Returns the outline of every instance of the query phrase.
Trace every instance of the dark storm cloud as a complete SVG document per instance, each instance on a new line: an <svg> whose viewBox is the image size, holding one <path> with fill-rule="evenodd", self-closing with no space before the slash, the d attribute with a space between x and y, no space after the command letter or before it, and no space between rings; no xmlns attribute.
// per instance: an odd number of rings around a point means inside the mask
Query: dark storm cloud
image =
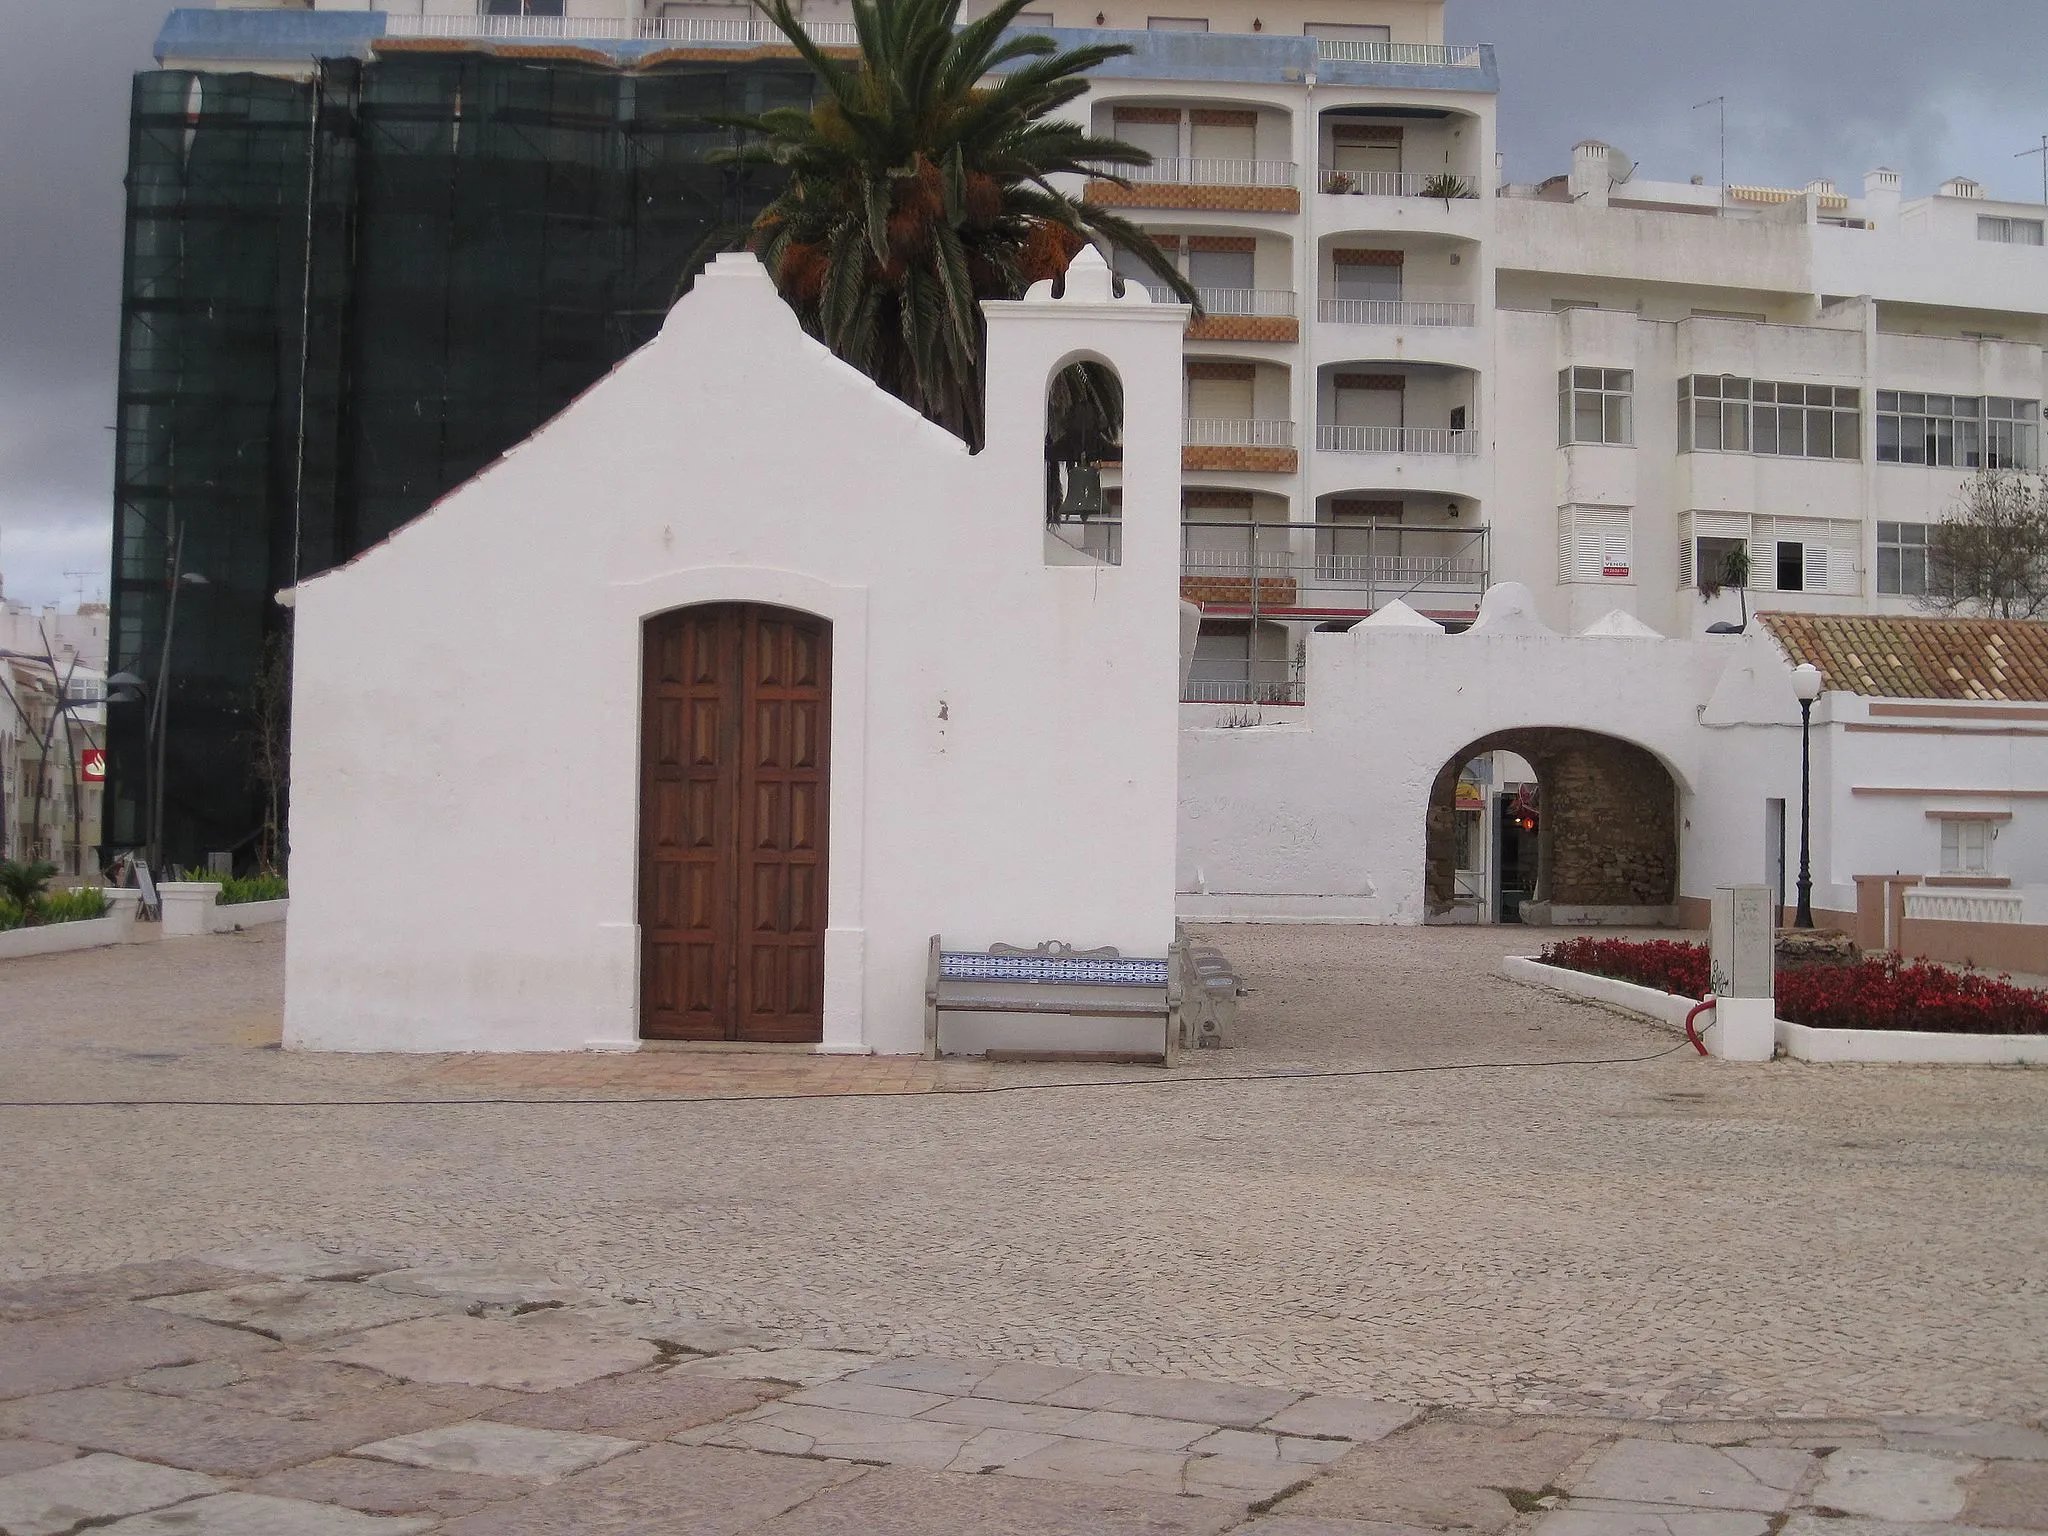
<svg viewBox="0 0 2048 1536"><path fill-rule="evenodd" d="M1822 175L1858 195L1863 172L1882 164L1905 173L1907 196L1925 194L1953 174L1974 176L1996 197L2041 199L2040 161L2012 158L2048 132L2048 0L1713 0L1449 0L1446 34L1455 41L1495 43L1502 76L1500 143L1511 179L1526 182L1568 170L1571 144L1583 138L1607 139L1635 157L1644 176L1663 180L1718 179L1717 114L1693 104L1725 93L1728 110L1729 180L1792 187Z"/></svg>
<svg viewBox="0 0 2048 1536"><path fill-rule="evenodd" d="M1791 186L1825 174L1853 193L1864 171L1882 162L1904 172L1910 196L1953 174L1975 175L1997 196L2039 197L2039 165L2011 157L2048 130L2048 0L1723 0L1707 5L1654 0L1450 0L1451 37L1497 44L1502 68L1501 142L1512 178L1527 181L1564 170L1577 138L1604 137L1637 158L1646 177L1716 176L1715 115L1691 105L1715 94L1729 97L1729 173L1735 179ZM145 67L168 0L0 0L0 394L0 567L11 595L38 601L71 592L64 571L106 568L127 94L131 72Z"/></svg>

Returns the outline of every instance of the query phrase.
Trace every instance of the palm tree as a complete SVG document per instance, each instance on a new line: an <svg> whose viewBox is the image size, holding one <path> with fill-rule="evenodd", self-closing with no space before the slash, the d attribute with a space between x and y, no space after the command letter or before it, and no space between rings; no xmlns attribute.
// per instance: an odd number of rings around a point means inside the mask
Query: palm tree
<svg viewBox="0 0 2048 1536"><path fill-rule="evenodd" d="M983 329L978 300L1017 298L1032 282L1056 277L1088 239L1130 252L1182 301L1194 303L1194 291L1150 238L1133 223L1055 188L1054 175L1090 175L1122 183L1114 168L1149 165L1150 154L1120 140L1100 138L1050 115L1087 92L1086 71L1131 50L1125 45L1093 45L1061 53L1049 37L1001 35L1030 0L1003 0L983 19L956 29L960 0L853 0L861 61L841 63L812 42L787 0L761 0L764 10L818 76L822 93L816 106L726 120L758 137L718 155L723 162L781 169L787 183L744 235L809 333L891 393L978 448L983 438ZM1101 396L1100 380L1082 392Z"/></svg>

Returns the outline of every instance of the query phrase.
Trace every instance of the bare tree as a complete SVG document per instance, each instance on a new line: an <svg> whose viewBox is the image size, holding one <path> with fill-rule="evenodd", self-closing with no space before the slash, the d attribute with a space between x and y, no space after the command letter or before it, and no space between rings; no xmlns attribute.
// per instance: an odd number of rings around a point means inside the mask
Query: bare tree
<svg viewBox="0 0 2048 1536"><path fill-rule="evenodd" d="M1930 527L1928 589L1921 605L1936 612L2004 619L2048 618L2048 478L1986 469L1969 481L1951 517Z"/></svg>
<svg viewBox="0 0 2048 1536"><path fill-rule="evenodd" d="M251 728L247 735L251 751L251 774L264 797L264 821L258 849L259 867L266 873L283 871L285 851L284 818L289 775L291 696L291 631L287 628L271 635L265 643L263 659L252 690Z"/></svg>

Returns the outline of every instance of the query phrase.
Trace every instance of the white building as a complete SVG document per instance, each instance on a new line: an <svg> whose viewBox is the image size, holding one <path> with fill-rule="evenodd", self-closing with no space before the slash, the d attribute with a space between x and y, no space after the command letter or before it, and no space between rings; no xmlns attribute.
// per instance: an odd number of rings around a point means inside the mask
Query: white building
<svg viewBox="0 0 2048 1536"><path fill-rule="evenodd" d="M101 840L101 782L92 775L104 773L105 715L108 612L104 603L81 603L66 611L52 605L33 607L0 597L0 859L48 860L65 876L97 874L93 849Z"/></svg>

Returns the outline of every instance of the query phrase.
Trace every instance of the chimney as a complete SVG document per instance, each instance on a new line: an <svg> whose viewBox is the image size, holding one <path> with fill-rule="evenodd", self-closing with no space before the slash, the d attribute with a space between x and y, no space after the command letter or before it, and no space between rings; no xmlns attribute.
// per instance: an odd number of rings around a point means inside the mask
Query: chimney
<svg viewBox="0 0 2048 1536"><path fill-rule="evenodd" d="M1983 189L1980 183L1967 177L1956 177L1943 182L1938 195L1963 199L1983 199Z"/></svg>
<svg viewBox="0 0 2048 1536"><path fill-rule="evenodd" d="M1896 228L1901 204L1901 174L1883 166L1866 173L1863 179L1865 214L1866 220L1872 227L1888 229Z"/></svg>
<svg viewBox="0 0 2048 1536"><path fill-rule="evenodd" d="M1606 208L1612 182L1611 167L1613 151L1605 143L1588 139L1574 146L1569 184L1572 201L1593 207Z"/></svg>

